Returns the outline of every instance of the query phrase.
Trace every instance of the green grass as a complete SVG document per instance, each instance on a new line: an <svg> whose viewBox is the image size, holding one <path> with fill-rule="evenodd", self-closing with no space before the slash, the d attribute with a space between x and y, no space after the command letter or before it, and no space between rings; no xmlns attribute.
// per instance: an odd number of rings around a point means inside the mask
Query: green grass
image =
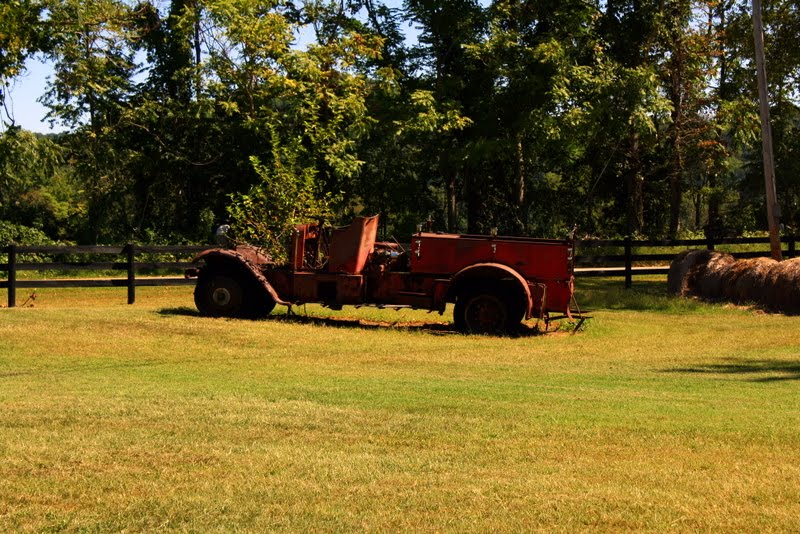
<svg viewBox="0 0 800 534"><path fill-rule="evenodd" d="M579 302L593 317L582 332L500 339L454 335L436 313L347 309L335 313L309 306L308 314L336 320L278 318L261 321L206 319L194 314L190 288L139 288L135 306L126 306L124 289L40 290L32 308L0 310L0 531L438 531L793 531L800 508L800 319L665 297L663 279L637 279L631 292L608 280L579 281Z"/></svg>

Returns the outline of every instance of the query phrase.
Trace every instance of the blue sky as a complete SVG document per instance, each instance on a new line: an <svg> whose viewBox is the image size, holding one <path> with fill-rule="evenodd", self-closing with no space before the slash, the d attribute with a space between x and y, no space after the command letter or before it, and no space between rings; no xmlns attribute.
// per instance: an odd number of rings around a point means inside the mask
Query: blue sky
<svg viewBox="0 0 800 534"><path fill-rule="evenodd" d="M47 109L36 100L44 93L47 78L52 72L52 67L37 60L29 60L26 64L26 72L13 81L8 94L7 103L10 113L16 124L32 131L44 133L63 130L63 128L51 130L48 123L43 121Z"/></svg>

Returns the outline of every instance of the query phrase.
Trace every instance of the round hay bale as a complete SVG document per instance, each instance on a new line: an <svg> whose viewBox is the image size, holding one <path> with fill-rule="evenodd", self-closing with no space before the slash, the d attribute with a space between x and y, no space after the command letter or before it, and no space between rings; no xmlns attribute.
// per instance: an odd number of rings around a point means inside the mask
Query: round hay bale
<svg viewBox="0 0 800 534"><path fill-rule="evenodd" d="M694 275L698 265L705 265L709 259L709 254L713 251L703 250L687 250L678 254L671 263L667 278L668 288L668 293L672 295L683 296L694 292Z"/></svg>
<svg viewBox="0 0 800 534"><path fill-rule="evenodd" d="M667 277L668 293L671 295L682 296L687 292L686 279L688 271L690 267L690 260L687 259L690 254L698 251L686 250L678 254L671 262Z"/></svg>
<svg viewBox="0 0 800 534"><path fill-rule="evenodd" d="M777 263L769 272L765 284L765 300L763 304L770 310L789 314L800 314L800 257Z"/></svg>
<svg viewBox="0 0 800 534"><path fill-rule="evenodd" d="M736 292L736 288L739 278L743 276L750 268L748 260L738 260L731 264L722 277L722 297L726 300L733 302L739 302L738 296Z"/></svg>
<svg viewBox="0 0 800 534"><path fill-rule="evenodd" d="M765 283L765 298L763 303L766 308L772 311L780 311L781 307L782 290L780 289L784 283L782 280L783 265L779 264L772 269L768 274Z"/></svg>
<svg viewBox="0 0 800 534"><path fill-rule="evenodd" d="M709 256L708 261L703 268L698 267L695 277L695 292L700 296L709 300L716 300L723 297L723 281L731 265L735 263L735 258L729 254L715 252Z"/></svg>
<svg viewBox="0 0 800 534"><path fill-rule="evenodd" d="M732 301L740 303L749 302L764 304L766 300L766 281L773 268L777 266L778 262L771 258L762 257L760 258L746 259L737 261L734 268L731 269L737 272L730 281L733 285L727 289Z"/></svg>
<svg viewBox="0 0 800 534"><path fill-rule="evenodd" d="M786 281L788 285L784 310L784 313L794 315L800 314L800 258L794 258L781 263L786 274Z"/></svg>

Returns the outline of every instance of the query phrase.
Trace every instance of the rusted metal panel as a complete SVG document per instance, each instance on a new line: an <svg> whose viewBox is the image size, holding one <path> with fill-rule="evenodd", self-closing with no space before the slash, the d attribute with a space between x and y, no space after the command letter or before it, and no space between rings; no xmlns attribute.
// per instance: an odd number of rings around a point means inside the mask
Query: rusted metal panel
<svg viewBox="0 0 800 534"><path fill-rule="evenodd" d="M319 278L314 272L295 272L291 278L291 300L299 302L313 302L318 301L318 288Z"/></svg>
<svg viewBox="0 0 800 534"><path fill-rule="evenodd" d="M359 304L365 302L364 285L364 277L360 275L338 275L336 282L337 295L336 302L339 304Z"/></svg>
<svg viewBox="0 0 800 534"><path fill-rule="evenodd" d="M202 260L208 265L220 262L224 262L237 265L244 269L250 274L258 285L263 288L274 301L279 304L286 305L290 304L289 300L284 300L277 292L264 275L262 269L266 267L272 263L269 255L261 252L258 248L250 246L238 246L234 249L211 249L203 252L194 258L194 262Z"/></svg>
<svg viewBox="0 0 800 534"><path fill-rule="evenodd" d="M192 261L196 263L201 260L207 260L208 258L219 257L233 258L247 263L254 266L266 265L272 263L271 257L261 249L248 245L240 245L233 249L226 249L218 248L205 250L196 256Z"/></svg>
<svg viewBox="0 0 800 534"><path fill-rule="evenodd" d="M363 275L351 275L328 273L298 272L291 275L292 293L292 300L299 302L320 302L342 304L361 304L365 302L364 288L365 287Z"/></svg>
<svg viewBox="0 0 800 534"><path fill-rule="evenodd" d="M562 279L571 275L570 241L564 241L484 236L467 236L421 233L412 237L411 264L411 271L418 272L443 274L457 272L465 267L479 263L500 263L512 267L526 278L552 279Z"/></svg>
<svg viewBox="0 0 800 534"><path fill-rule="evenodd" d="M378 226L378 216L371 217L356 217L348 227L334 229L331 235L330 250L330 256L328 267L329 272L338 272L352 274L360 274L363 270L369 256L372 252L375 244Z"/></svg>
<svg viewBox="0 0 800 534"><path fill-rule="evenodd" d="M366 297L370 303L379 304L391 304L404 305L427 309L433 309L433 299L435 279L430 276L404 272L387 272L377 277L368 278Z"/></svg>
<svg viewBox="0 0 800 534"><path fill-rule="evenodd" d="M542 308L542 301L536 302L528 287L528 283L547 285L547 298L543 300L546 311L568 312L571 301L573 288L572 277L572 241L543 240L524 238L510 238L487 236L466 236L419 233L412 238L411 259L411 271L441 275L456 272L452 284L469 273L477 279L487 269L497 269L503 271L517 282L527 301L526 318L534 316L536 310Z"/></svg>

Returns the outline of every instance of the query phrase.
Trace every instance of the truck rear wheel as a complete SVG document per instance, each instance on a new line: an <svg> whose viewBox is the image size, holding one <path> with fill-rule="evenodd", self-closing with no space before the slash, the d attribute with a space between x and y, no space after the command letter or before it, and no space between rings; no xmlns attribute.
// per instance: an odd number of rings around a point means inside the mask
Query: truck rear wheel
<svg viewBox="0 0 800 534"><path fill-rule="evenodd" d="M454 310L454 319L456 328L467 333L478 334L500 335L508 333L519 323L520 319L508 300L495 292L487 291L477 291L458 297Z"/></svg>

